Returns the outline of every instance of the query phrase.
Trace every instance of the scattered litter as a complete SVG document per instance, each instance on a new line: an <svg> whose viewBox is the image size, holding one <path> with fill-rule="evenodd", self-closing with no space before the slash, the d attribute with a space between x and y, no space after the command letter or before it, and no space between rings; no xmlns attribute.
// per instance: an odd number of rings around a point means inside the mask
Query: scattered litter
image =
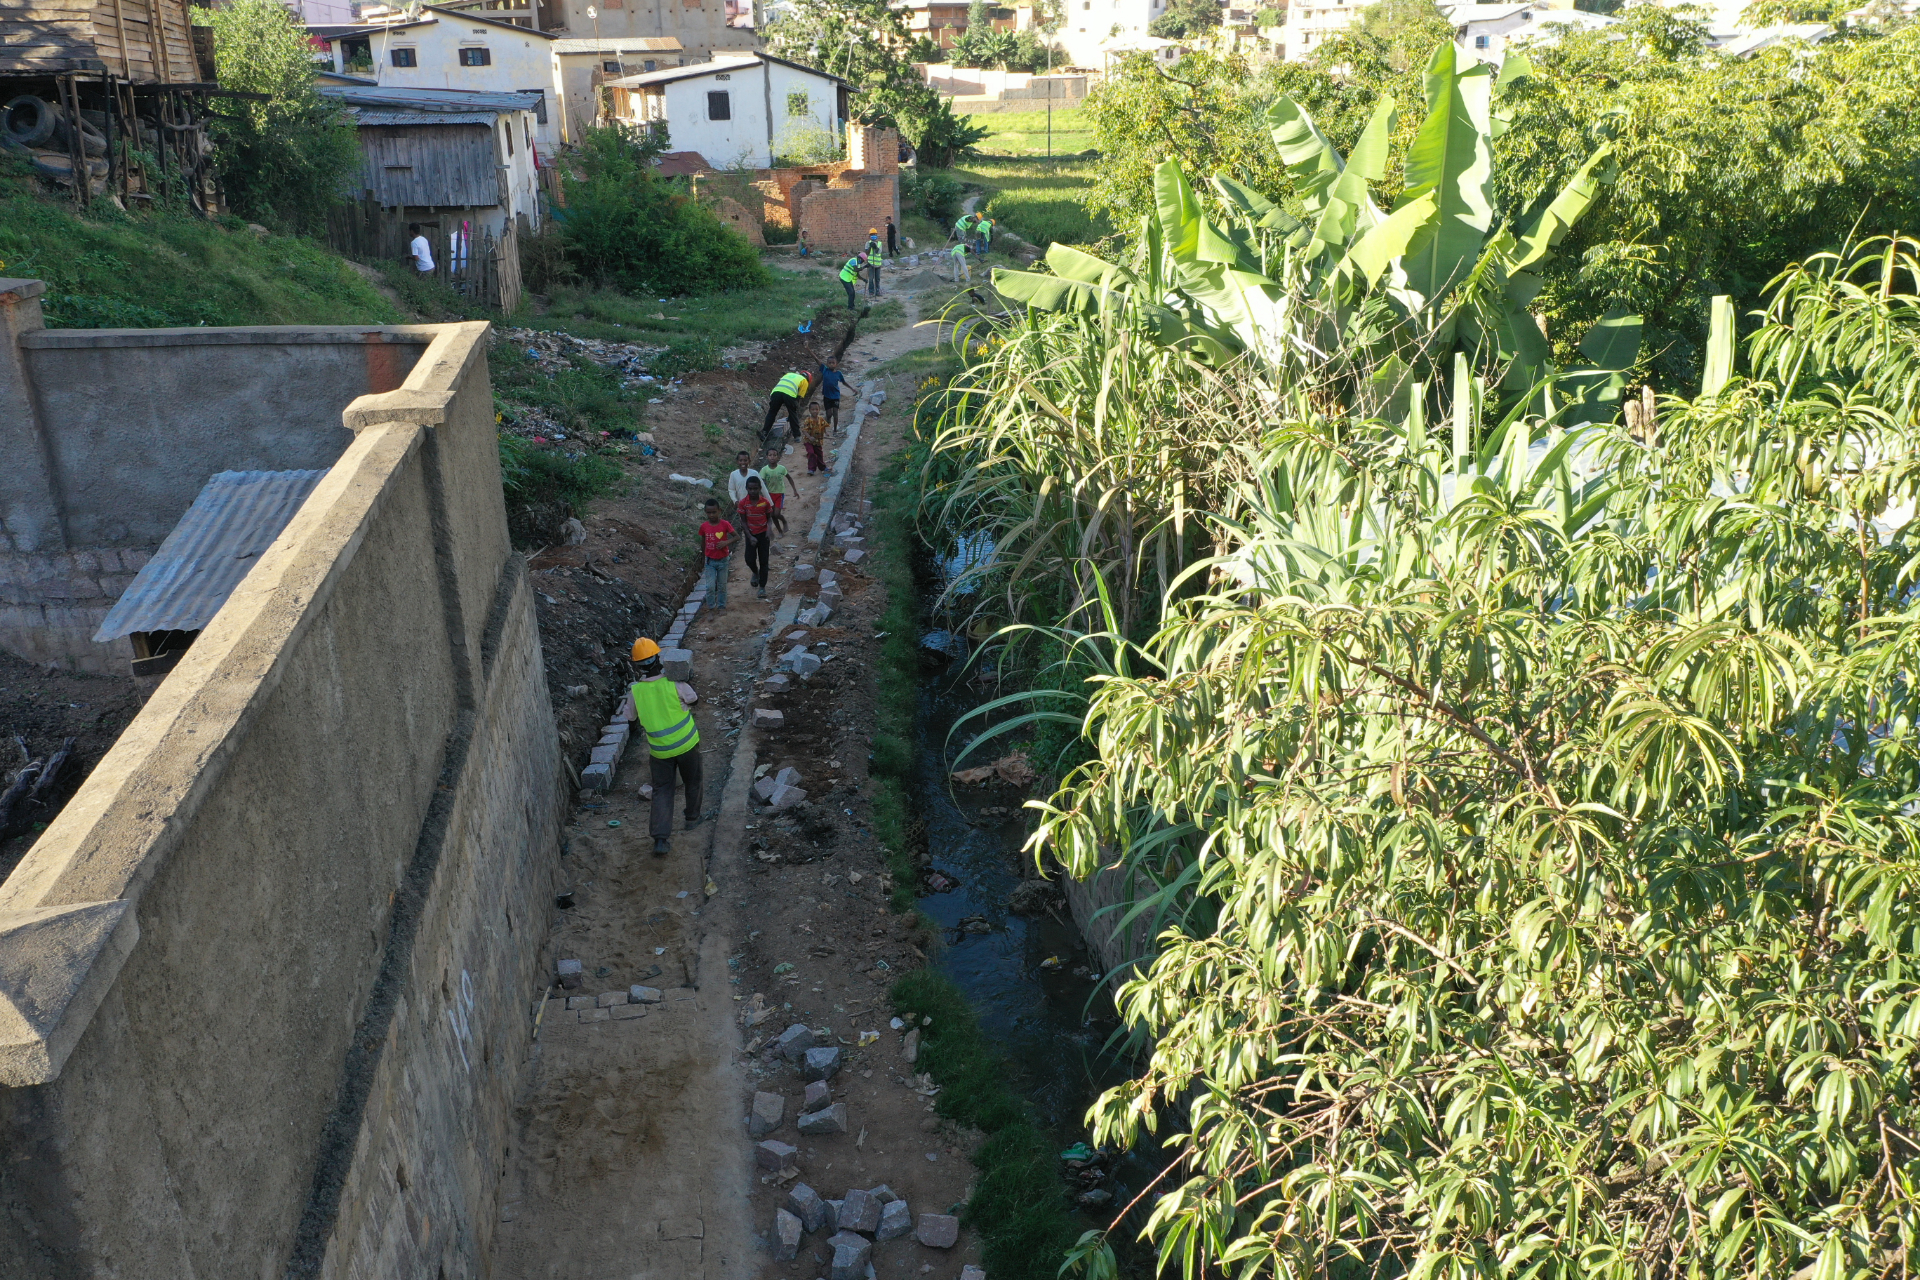
<svg viewBox="0 0 1920 1280"><path fill-rule="evenodd" d="M775 967L773 971L774 975L779 975L794 972L795 966L790 962L783 962Z"/></svg>
<svg viewBox="0 0 1920 1280"><path fill-rule="evenodd" d="M1049 971L1060 969L1065 963L1064 958L1057 956L1050 956L1041 962L1040 968Z"/></svg>
<svg viewBox="0 0 1920 1280"><path fill-rule="evenodd" d="M679 899L684 899L689 896L689 891L683 891L678 892L675 896Z"/></svg>
<svg viewBox="0 0 1920 1280"><path fill-rule="evenodd" d="M1077 1143L1060 1153L1060 1159L1064 1161L1088 1161L1094 1157L1094 1152L1084 1143Z"/></svg>
<svg viewBox="0 0 1920 1280"><path fill-rule="evenodd" d="M705 895L709 897L716 895L718 891L717 885L713 881L709 879L703 887Z"/></svg>
<svg viewBox="0 0 1920 1280"><path fill-rule="evenodd" d="M712 478L697 478L676 473L670 473L669 480L711 489L713 485Z"/></svg>
<svg viewBox="0 0 1920 1280"><path fill-rule="evenodd" d="M664 947L655 947L653 952L656 956L665 954L666 948Z"/></svg>
<svg viewBox="0 0 1920 1280"><path fill-rule="evenodd" d="M896 1016L890 1020L890 1027L897 1031L903 1029L905 1024L900 1018Z"/></svg>
<svg viewBox="0 0 1920 1280"><path fill-rule="evenodd" d="M864 1031L859 1034L858 1043L858 1047L863 1047L875 1043L879 1038L879 1033L876 1031Z"/></svg>
<svg viewBox="0 0 1920 1280"><path fill-rule="evenodd" d="M612 819L607 821L607 826L610 828L619 828L622 824L620 819Z"/></svg>

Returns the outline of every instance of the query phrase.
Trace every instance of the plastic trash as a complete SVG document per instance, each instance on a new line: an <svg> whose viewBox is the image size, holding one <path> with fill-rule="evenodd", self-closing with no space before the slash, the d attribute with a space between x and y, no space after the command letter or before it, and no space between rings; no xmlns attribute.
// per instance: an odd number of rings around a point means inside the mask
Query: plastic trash
<svg viewBox="0 0 1920 1280"><path fill-rule="evenodd" d="M1087 1161L1092 1159L1095 1153L1084 1143L1077 1143L1060 1153L1060 1159L1067 1161Z"/></svg>

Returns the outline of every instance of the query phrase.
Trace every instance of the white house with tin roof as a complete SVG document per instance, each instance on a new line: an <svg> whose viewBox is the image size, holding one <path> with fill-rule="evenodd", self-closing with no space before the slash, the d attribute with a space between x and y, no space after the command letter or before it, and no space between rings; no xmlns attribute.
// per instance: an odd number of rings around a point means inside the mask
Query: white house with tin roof
<svg viewBox="0 0 1920 1280"><path fill-rule="evenodd" d="M635 126L664 122L674 151L696 151L716 167L770 168L775 154L801 132L823 131L837 138L848 115L849 82L767 53L724 57L703 64L608 80L613 118Z"/></svg>

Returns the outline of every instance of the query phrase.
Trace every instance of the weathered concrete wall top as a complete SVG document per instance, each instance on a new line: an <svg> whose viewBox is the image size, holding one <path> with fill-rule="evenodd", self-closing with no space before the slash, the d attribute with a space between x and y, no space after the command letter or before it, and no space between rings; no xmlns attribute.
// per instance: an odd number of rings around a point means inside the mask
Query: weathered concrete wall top
<svg viewBox="0 0 1920 1280"><path fill-rule="evenodd" d="M496 1146L514 1079L469 1072L460 1042L426 1033L449 1023L447 999L464 996L459 1024L500 1042L521 1019L538 929L499 938L502 906L524 898L556 845L559 765L524 569L508 546L486 361L484 323L411 329L429 341L398 387L333 409L344 446L326 477L0 891L0 1150L0 1275L207 1277L308 1274L329 1254L354 1269L353 1247L333 1242L345 1190L375 1185L361 1169L362 1128L385 1079L431 1082L445 1124L409 1131L426 1167L411 1192L470 1227L436 1236L433 1261L463 1275L458 1256L479 1250L492 1165L464 1148ZM198 330L193 341L104 349L67 336L29 349L33 361L143 352L207 370L242 351L260 359L260 379L370 378L357 345L304 339L279 343ZM110 431L74 400L66 405L103 442ZM275 427L236 421L227 426L271 442ZM301 396L296 382L262 396L283 406Z"/></svg>
<svg viewBox="0 0 1920 1280"><path fill-rule="evenodd" d="M54 500L69 547L151 546L164 538L211 475L222 470L292 470L331 467L352 439L340 415L357 396L398 388L431 339L418 327L335 327L121 330L38 330L19 337L50 469Z"/></svg>

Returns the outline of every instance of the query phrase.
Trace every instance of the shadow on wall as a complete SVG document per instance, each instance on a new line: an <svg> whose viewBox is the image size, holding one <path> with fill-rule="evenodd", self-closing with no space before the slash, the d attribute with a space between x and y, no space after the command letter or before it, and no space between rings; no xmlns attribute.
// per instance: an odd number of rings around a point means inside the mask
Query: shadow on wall
<svg viewBox="0 0 1920 1280"><path fill-rule="evenodd" d="M374 331L200 330L203 342L85 348L108 386L128 386L122 362L180 387L196 368L222 368L234 399L342 401L341 381L363 393L333 411L326 474L0 891L0 1140L12 1158L0 1165L0 1276L476 1274L490 1246L498 1163L523 1065L557 843L561 770L525 567L508 545L485 355L484 323ZM130 537L152 537L180 512L148 511L175 491L134 465L103 470L88 500L105 520L121 476L133 495L118 503ZM208 396L203 436L257 442L273 432L230 400ZM112 437L115 403L96 397L91 417L78 400L39 427ZM8 281L17 332L31 332L37 282ZM319 417L309 408L280 431L319 454ZM80 507L42 506L40 530L76 527ZM17 511L34 512L24 485L7 495L8 536ZM44 479L66 455L54 440L39 456ZM236 351L260 354L258 378L245 379ZM8 341L17 394L23 343ZM214 439L194 438L182 450L216 452ZM267 382L303 370L292 387Z"/></svg>

